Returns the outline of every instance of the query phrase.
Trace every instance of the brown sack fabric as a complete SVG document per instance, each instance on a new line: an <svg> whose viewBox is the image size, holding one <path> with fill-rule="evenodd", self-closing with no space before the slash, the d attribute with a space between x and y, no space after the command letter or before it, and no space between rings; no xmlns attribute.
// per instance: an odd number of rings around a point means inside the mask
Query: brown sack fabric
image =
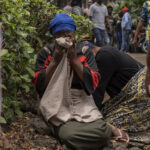
<svg viewBox="0 0 150 150"><path fill-rule="evenodd" d="M56 69L49 83L41 100L40 106L40 110L46 121L47 121L58 113L59 110L65 96L68 99L67 97L69 97L69 81L68 83L69 78L70 66L68 65L67 58L67 54L65 54L62 59L60 63Z"/></svg>

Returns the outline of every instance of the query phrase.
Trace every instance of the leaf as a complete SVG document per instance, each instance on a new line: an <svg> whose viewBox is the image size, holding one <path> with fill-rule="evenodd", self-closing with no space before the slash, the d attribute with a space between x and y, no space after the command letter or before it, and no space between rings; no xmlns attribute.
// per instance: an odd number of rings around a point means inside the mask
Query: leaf
<svg viewBox="0 0 150 150"><path fill-rule="evenodd" d="M6 86L3 84L1 85L2 89L7 90Z"/></svg>
<svg viewBox="0 0 150 150"><path fill-rule="evenodd" d="M24 38L26 38L28 35L28 33L21 31L16 31L16 33Z"/></svg>
<svg viewBox="0 0 150 150"><path fill-rule="evenodd" d="M27 82L31 82L31 79L30 79L28 74L20 76L21 78L22 79Z"/></svg>
<svg viewBox="0 0 150 150"><path fill-rule="evenodd" d="M16 109L15 112L19 117L23 117L23 113L20 109Z"/></svg>
<svg viewBox="0 0 150 150"><path fill-rule="evenodd" d="M0 117L0 124L6 124L7 123L5 119L5 117L4 119L1 115Z"/></svg>
<svg viewBox="0 0 150 150"><path fill-rule="evenodd" d="M26 48L27 53L29 53L29 54L34 52L34 49L30 47Z"/></svg>
<svg viewBox="0 0 150 150"><path fill-rule="evenodd" d="M30 68L27 67L26 69L33 78L34 75L34 71Z"/></svg>
<svg viewBox="0 0 150 150"><path fill-rule="evenodd" d="M2 49L1 56L1 57L7 55L8 54L8 50L6 49Z"/></svg>
<svg viewBox="0 0 150 150"><path fill-rule="evenodd" d="M36 28L31 26L29 26L25 28L27 29L25 30L34 31L35 31Z"/></svg>
<svg viewBox="0 0 150 150"><path fill-rule="evenodd" d="M28 85L24 84L21 86L24 90L25 88L26 93L28 93L30 89Z"/></svg>
<svg viewBox="0 0 150 150"><path fill-rule="evenodd" d="M8 108L8 109L4 114L5 119L9 122L14 121L15 121L16 118L14 114L14 110L12 108Z"/></svg>

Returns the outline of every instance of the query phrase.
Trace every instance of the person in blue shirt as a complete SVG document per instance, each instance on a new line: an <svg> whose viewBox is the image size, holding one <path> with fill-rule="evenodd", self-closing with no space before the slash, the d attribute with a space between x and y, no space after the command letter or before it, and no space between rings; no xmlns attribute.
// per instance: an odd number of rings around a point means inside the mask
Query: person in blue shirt
<svg viewBox="0 0 150 150"><path fill-rule="evenodd" d="M131 30L132 24L132 20L130 15L128 11L130 10L126 7L123 8L124 13L121 24L122 32L122 40L121 51L123 51L127 52L129 49L129 34Z"/></svg>

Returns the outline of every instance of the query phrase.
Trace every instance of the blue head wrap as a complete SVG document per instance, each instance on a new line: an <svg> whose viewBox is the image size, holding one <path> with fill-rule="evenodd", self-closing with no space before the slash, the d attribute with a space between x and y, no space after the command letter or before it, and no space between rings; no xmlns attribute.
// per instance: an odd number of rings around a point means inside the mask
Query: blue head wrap
<svg viewBox="0 0 150 150"><path fill-rule="evenodd" d="M65 13L60 13L59 15L58 13L50 23L50 32L53 36L56 32L64 30L68 30L74 32L75 32L76 28L76 24L72 18Z"/></svg>

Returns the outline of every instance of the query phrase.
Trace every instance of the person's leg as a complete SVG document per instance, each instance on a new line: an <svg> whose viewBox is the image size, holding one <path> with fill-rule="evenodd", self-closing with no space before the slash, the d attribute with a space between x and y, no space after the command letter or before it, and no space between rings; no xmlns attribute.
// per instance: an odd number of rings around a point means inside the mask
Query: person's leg
<svg viewBox="0 0 150 150"><path fill-rule="evenodd" d="M110 35L109 33L110 45L113 46L113 35Z"/></svg>
<svg viewBox="0 0 150 150"><path fill-rule="evenodd" d="M102 45L102 39L100 29L96 28L94 28L93 31L94 34L96 39L96 45L101 47Z"/></svg>
<svg viewBox="0 0 150 150"><path fill-rule="evenodd" d="M122 38L121 51L125 51L126 49L126 34L125 30L122 30Z"/></svg>
<svg viewBox="0 0 150 150"><path fill-rule="evenodd" d="M120 32L116 31L116 37L117 47L119 51L121 48L119 40L119 33Z"/></svg>
<svg viewBox="0 0 150 150"><path fill-rule="evenodd" d="M127 41L126 50L129 51L129 40L130 42L129 38L130 30L127 30L126 33L127 38L126 36L127 39L125 40Z"/></svg>
<svg viewBox="0 0 150 150"><path fill-rule="evenodd" d="M122 31L120 31L118 32L119 36L119 51L121 49L122 41Z"/></svg>
<svg viewBox="0 0 150 150"><path fill-rule="evenodd" d="M124 44L125 42L124 46L125 44L124 50L126 53L129 49L129 30L125 30L124 33L124 41L125 39Z"/></svg>
<svg viewBox="0 0 150 150"><path fill-rule="evenodd" d="M105 45L109 45L110 43L109 35L108 35L107 31L101 30L101 34L103 38L103 40L105 44Z"/></svg>
<svg viewBox="0 0 150 150"><path fill-rule="evenodd" d="M60 141L70 148L77 150L96 150L101 147L107 145L107 143L109 140L111 136L111 128L101 119L97 119L99 120L89 123L83 123L75 121L70 121L63 125L58 129L58 135L60 139Z"/></svg>

